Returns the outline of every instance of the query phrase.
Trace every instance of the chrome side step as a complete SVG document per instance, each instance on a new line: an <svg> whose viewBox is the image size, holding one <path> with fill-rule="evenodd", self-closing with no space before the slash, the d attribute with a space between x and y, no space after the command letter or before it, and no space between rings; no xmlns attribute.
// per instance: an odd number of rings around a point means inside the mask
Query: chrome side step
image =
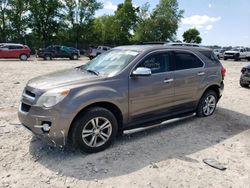
<svg viewBox="0 0 250 188"><path fill-rule="evenodd" d="M195 116L196 114L197 113L193 113L193 114L177 118L170 119L162 122L158 124L152 125L150 126L137 128L129 130L125 130L124 129L123 134L128 135L133 134L139 132L140 132L151 129L164 125L164 126L169 124L172 123L187 119L188 119Z"/></svg>

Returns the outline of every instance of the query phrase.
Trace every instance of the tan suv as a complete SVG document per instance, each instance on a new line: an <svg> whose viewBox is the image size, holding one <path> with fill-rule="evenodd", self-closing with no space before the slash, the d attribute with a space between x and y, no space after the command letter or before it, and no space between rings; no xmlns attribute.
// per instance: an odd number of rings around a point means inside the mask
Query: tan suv
<svg viewBox="0 0 250 188"><path fill-rule="evenodd" d="M225 75L225 71L220 62L211 49L192 47L184 47L144 45L142 46L125 46L112 49L99 56L88 63L82 66L38 77L29 81L23 92L18 114L22 124L36 135L58 146L65 146L69 141L82 150L86 152L98 152L108 147L114 140L117 134L127 129L131 129L135 127L155 124L177 116L181 116L196 112L199 117L209 116L213 114L224 87L223 80Z"/></svg>

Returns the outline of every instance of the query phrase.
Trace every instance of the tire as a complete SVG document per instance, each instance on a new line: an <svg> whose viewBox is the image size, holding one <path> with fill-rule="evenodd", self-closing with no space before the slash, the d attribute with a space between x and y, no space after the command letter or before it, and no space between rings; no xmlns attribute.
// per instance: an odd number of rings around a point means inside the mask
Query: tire
<svg viewBox="0 0 250 188"><path fill-rule="evenodd" d="M218 96L217 95L214 91L210 90L209 90L204 93L199 102L197 107L196 114L199 117L204 117L211 116L214 112L215 111L218 100Z"/></svg>
<svg viewBox="0 0 250 188"><path fill-rule="evenodd" d="M225 58L224 56L224 60L227 60L226 56Z"/></svg>
<svg viewBox="0 0 250 188"><path fill-rule="evenodd" d="M236 54L234 58L234 61L239 61L240 60L239 55L240 54Z"/></svg>
<svg viewBox="0 0 250 188"><path fill-rule="evenodd" d="M247 60L250 61L250 57L248 57Z"/></svg>
<svg viewBox="0 0 250 188"><path fill-rule="evenodd" d="M26 54L21 54L20 57L19 57L21 61L27 61L28 57Z"/></svg>
<svg viewBox="0 0 250 188"><path fill-rule="evenodd" d="M73 126L71 138L72 141L74 146L78 148L82 151L86 153L92 153L99 152L109 147L113 142L115 140L118 129L118 125L116 117L108 110L104 108L100 107L94 107L87 110L76 118L72 125ZM101 127L104 126L103 130Z"/></svg>
<svg viewBox="0 0 250 188"><path fill-rule="evenodd" d="M48 54L44 56L44 60L52 60L52 59L51 55L48 55Z"/></svg>
<svg viewBox="0 0 250 188"><path fill-rule="evenodd" d="M74 60L78 60L78 55L77 54L73 54L71 58L69 59Z"/></svg>
<svg viewBox="0 0 250 188"><path fill-rule="evenodd" d="M250 85L245 83L241 80L240 81L240 86L244 88L248 87Z"/></svg>

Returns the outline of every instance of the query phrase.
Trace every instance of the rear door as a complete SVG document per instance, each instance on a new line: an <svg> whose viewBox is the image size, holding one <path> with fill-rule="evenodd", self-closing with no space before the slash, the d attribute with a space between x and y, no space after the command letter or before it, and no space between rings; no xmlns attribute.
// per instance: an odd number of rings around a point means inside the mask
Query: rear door
<svg viewBox="0 0 250 188"><path fill-rule="evenodd" d="M23 48L23 46L19 45L10 45L9 48L10 52L9 50L9 54L10 58L19 58L22 52Z"/></svg>
<svg viewBox="0 0 250 188"><path fill-rule="evenodd" d="M157 52L149 55L139 62L133 70L139 67L145 67L150 68L152 72L152 76L142 77L129 77L129 108L130 120L132 123L139 122L143 119L144 120L151 119L155 119L168 111L169 107L173 105L174 89L173 80L172 63L171 52Z"/></svg>
<svg viewBox="0 0 250 188"><path fill-rule="evenodd" d="M61 46L54 46L54 56L57 58L63 57L62 51L61 50Z"/></svg>
<svg viewBox="0 0 250 188"><path fill-rule="evenodd" d="M174 102L177 109L179 106L182 110L185 108L193 108L196 103L198 98L200 97L198 93L200 93L198 91L200 84L204 78L205 76L204 64L196 55L191 52L187 51L177 50L174 52L175 66L174 78L175 96Z"/></svg>

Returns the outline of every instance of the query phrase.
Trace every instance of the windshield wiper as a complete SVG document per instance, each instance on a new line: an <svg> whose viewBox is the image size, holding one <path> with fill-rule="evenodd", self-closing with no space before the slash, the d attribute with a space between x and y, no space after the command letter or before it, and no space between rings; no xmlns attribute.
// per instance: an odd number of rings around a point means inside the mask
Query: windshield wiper
<svg viewBox="0 0 250 188"><path fill-rule="evenodd" d="M94 70L88 69L87 70L87 71L94 74L98 76L99 74L99 72Z"/></svg>

